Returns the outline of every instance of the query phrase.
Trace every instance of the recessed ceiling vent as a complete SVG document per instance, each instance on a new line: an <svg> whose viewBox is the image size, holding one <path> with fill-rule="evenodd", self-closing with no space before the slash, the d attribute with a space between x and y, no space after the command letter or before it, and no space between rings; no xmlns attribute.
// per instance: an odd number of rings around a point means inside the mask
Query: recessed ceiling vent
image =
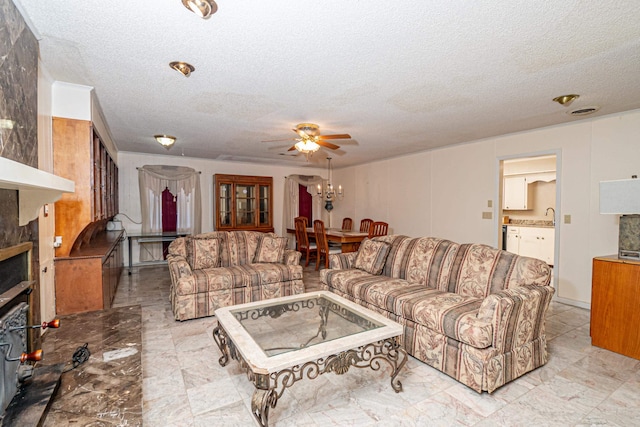
<svg viewBox="0 0 640 427"><path fill-rule="evenodd" d="M599 110L601 108L599 107L595 106L592 106L588 107L584 107L577 109L569 111L567 113L573 116L582 116L591 114Z"/></svg>

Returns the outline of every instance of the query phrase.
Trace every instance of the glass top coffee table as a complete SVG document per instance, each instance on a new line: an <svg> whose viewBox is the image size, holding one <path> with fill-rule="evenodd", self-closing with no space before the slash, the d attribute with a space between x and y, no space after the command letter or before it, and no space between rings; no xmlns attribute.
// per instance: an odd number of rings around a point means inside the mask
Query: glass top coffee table
<svg viewBox="0 0 640 427"><path fill-rule="evenodd" d="M340 375L346 373L350 367L381 369L383 360L391 367L391 386L397 393L403 389L397 375L407 361L407 353L400 345L399 338L403 332L403 326L326 290L303 294L221 308L214 312L219 323L213 332L213 337L221 351L220 364L225 367L231 358L237 360L246 371L249 379L256 386L252 398L252 413L261 426L267 426L269 409L274 408L287 387L304 378L313 379L322 374L332 372Z"/></svg>

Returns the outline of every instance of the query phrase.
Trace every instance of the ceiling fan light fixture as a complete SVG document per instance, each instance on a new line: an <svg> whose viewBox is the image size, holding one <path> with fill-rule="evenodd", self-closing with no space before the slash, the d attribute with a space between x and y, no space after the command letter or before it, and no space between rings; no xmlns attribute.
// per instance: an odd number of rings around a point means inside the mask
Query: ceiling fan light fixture
<svg viewBox="0 0 640 427"><path fill-rule="evenodd" d="M569 95L565 95L559 96L553 99L553 102L556 102L563 106L564 106L568 107L574 100L580 97L580 95L574 94L567 94Z"/></svg>
<svg viewBox="0 0 640 427"><path fill-rule="evenodd" d="M302 153L307 154L313 153L319 150L320 146L317 143L310 139L304 139L302 140L297 142L295 145L296 150L297 150Z"/></svg>
<svg viewBox="0 0 640 427"><path fill-rule="evenodd" d="M184 75L185 77L189 77L192 72L195 71L195 67L188 63L181 61L172 61L174 62L170 62L169 66L173 69Z"/></svg>
<svg viewBox="0 0 640 427"><path fill-rule="evenodd" d="M319 127L317 124L309 123L301 123L297 125L296 126L296 132L302 137L307 136L314 137L312 136L317 136L320 134Z"/></svg>
<svg viewBox="0 0 640 427"><path fill-rule="evenodd" d="M159 135L154 135L154 137L158 143L168 150L172 147L176 140L176 137L170 135L158 134Z"/></svg>
<svg viewBox="0 0 640 427"><path fill-rule="evenodd" d="M218 7L214 0L182 0L182 4L188 9L203 19L208 19L212 15L217 12Z"/></svg>

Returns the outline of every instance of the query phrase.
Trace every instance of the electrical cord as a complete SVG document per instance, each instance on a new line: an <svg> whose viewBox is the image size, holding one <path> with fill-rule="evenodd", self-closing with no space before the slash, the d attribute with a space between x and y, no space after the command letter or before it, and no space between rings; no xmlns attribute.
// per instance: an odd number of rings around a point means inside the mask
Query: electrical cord
<svg viewBox="0 0 640 427"><path fill-rule="evenodd" d="M87 361L91 354L90 350L88 348L88 343L86 343L82 346L78 347L75 351L72 356L72 366L64 370L63 373L65 373L76 368Z"/></svg>

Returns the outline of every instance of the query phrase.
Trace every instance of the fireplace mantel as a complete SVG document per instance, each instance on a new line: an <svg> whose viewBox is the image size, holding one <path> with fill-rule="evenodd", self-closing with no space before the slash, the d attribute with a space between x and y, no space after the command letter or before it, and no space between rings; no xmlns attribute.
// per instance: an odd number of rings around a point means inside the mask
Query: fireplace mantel
<svg viewBox="0 0 640 427"><path fill-rule="evenodd" d="M19 208L19 225L23 226L38 217L39 210L44 204L56 202L64 193L74 193L76 184L72 181L44 171L0 156L0 188L7 189L18 190Z"/></svg>

